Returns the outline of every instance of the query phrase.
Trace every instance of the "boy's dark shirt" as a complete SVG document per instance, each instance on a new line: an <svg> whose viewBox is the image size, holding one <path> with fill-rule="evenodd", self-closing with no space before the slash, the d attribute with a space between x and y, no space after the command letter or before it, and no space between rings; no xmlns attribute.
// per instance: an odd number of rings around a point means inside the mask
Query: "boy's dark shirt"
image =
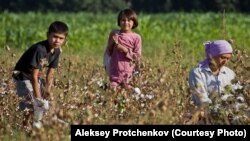
<svg viewBox="0 0 250 141"><path fill-rule="evenodd" d="M54 53L51 53L50 50L49 45L47 40L44 40L33 45L23 54L17 63L14 70L22 72L19 75L15 77L15 79L22 80L31 80L32 68L39 69L41 72L44 67L55 68L59 67L58 66L59 59L60 53L61 53L60 48L55 48Z"/></svg>

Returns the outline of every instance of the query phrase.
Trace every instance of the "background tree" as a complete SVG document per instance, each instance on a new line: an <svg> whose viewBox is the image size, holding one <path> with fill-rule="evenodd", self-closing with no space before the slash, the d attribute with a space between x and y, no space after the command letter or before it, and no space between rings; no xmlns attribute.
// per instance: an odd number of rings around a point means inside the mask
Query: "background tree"
<svg viewBox="0 0 250 141"><path fill-rule="evenodd" d="M93 0L35 0L37 1L31 0L0 0L0 11L21 12L27 12L31 11L42 12L58 12L62 11L67 12L83 12L81 11L88 12L98 13L109 12L117 12L124 8L131 7L138 12L149 13L160 13L181 11L186 12L216 12L220 11L233 12L249 12L250 0L194 0L190 1L186 0Z"/></svg>

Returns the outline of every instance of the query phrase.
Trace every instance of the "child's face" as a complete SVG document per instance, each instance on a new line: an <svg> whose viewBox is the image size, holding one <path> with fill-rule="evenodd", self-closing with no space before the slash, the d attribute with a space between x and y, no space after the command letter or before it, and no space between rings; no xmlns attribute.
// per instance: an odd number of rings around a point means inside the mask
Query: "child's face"
<svg viewBox="0 0 250 141"><path fill-rule="evenodd" d="M226 64L229 60L231 58L232 54L224 54L216 56L213 58L218 68L220 68Z"/></svg>
<svg viewBox="0 0 250 141"><path fill-rule="evenodd" d="M131 31L134 24L133 20L126 18L128 17L123 16L120 20L120 26L122 31L126 32L130 32Z"/></svg>
<svg viewBox="0 0 250 141"><path fill-rule="evenodd" d="M64 43L66 39L66 35L63 33L51 33L47 35L48 41L51 48L61 47Z"/></svg>

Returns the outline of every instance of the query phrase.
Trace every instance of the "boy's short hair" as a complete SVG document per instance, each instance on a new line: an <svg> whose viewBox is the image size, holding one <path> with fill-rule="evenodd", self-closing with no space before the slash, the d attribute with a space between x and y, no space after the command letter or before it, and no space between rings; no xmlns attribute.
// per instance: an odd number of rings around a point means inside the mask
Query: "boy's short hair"
<svg viewBox="0 0 250 141"><path fill-rule="evenodd" d="M132 29L136 28L138 26L138 22L137 15L135 11L129 8L127 9L125 9L121 11L120 12L118 16L117 23L118 21L118 26L120 26L120 21L122 18L124 16L130 20L132 20L134 23Z"/></svg>
<svg viewBox="0 0 250 141"><path fill-rule="evenodd" d="M66 35L67 37L68 33L68 27L64 22L58 21L53 21L55 22L51 23L48 29L48 34L53 33L62 33Z"/></svg>

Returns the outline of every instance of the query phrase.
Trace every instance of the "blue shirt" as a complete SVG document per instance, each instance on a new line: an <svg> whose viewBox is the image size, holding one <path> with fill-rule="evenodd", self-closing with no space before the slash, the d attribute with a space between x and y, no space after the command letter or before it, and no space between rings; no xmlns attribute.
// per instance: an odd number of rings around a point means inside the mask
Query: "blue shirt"
<svg viewBox="0 0 250 141"><path fill-rule="evenodd" d="M230 85L232 85L231 81L235 78L235 72L228 68L229 67L223 66L220 70L220 71L218 75L214 75L208 65L204 67L196 67L191 70L189 76L189 86L191 90L193 97L194 102L196 105L200 105L201 103L211 101L209 98L209 97L212 93L223 94L225 90L225 86Z"/></svg>

